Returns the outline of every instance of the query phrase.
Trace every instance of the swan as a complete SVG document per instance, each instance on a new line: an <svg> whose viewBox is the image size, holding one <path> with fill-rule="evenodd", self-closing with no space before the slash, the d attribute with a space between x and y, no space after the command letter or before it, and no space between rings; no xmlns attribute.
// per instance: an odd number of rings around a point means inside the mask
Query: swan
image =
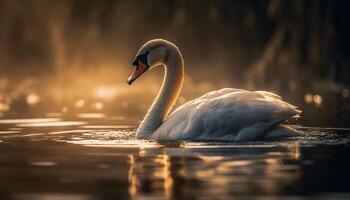
<svg viewBox="0 0 350 200"><path fill-rule="evenodd" d="M181 52L174 43L161 39L155 39L147 42L142 46L136 55L132 63L133 67L133 72L126 82L130 85L145 72L157 66L165 66L165 74L161 88L158 94L138 128L136 132L136 139L165 140L213 140L236 141L249 141L260 140L268 138L294 136L299 134L296 130L279 124L289 119L298 117L301 112L294 106L282 100L281 97L273 93L265 91L250 91L242 89L226 88L209 92L198 98L190 101L182 105L169 114L175 103L179 95L183 85L184 75L184 61Z"/></svg>

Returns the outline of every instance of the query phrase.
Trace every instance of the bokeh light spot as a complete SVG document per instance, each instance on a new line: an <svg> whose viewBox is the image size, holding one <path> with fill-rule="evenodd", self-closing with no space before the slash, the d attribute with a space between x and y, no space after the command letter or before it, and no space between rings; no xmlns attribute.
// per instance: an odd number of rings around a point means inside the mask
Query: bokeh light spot
<svg viewBox="0 0 350 200"><path fill-rule="evenodd" d="M31 93L27 95L26 100L27 104L31 106L33 106L39 103L40 101L40 96L35 93Z"/></svg>

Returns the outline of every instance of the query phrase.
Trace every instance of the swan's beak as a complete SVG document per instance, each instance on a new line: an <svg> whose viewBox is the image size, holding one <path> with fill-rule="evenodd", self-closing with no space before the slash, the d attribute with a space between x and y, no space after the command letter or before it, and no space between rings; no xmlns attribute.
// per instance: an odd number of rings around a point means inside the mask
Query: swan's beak
<svg viewBox="0 0 350 200"><path fill-rule="evenodd" d="M138 77L139 77L146 71L147 71L149 67L145 64L142 61L138 60L138 64L134 67L134 70L130 77L128 78L127 82L130 86L134 80L135 81Z"/></svg>

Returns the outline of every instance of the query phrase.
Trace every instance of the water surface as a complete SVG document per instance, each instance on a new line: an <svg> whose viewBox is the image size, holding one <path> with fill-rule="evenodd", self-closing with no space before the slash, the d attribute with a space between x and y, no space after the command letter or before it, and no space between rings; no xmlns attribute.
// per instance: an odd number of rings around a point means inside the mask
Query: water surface
<svg viewBox="0 0 350 200"><path fill-rule="evenodd" d="M0 118L0 199L49 199L77 199L81 200L100 199L247 199L337 199L350 199L350 129L338 128L295 127L304 133L302 137L279 141L269 141L242 143L234 142L193 142L189 141L171 142L139 141L134 139L137 122L118 116L109 116L99 113L82 113L70 118L66 118L51 114L38 118Z"/></svg>

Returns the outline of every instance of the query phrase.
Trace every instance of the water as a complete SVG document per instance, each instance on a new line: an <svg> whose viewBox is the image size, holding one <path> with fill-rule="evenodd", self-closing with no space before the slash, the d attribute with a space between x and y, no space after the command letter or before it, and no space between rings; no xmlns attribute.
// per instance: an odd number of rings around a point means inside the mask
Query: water
<svg viewBox="0 0 350 200"><path fill-rule="evenodd" d="M305 136L281 141L270 141L243 143L215 142L162 142L133 140L137 121L118 116L110 116L100 113L83 113L73 117L63 117L58 113L49 113L40 118L24 118L0 119L0 199L28 200L37 199L41 200L72 199L82 200L99 199L233 199L308 199L350 199L350 129L330 128L297 127Z"/></svg>

